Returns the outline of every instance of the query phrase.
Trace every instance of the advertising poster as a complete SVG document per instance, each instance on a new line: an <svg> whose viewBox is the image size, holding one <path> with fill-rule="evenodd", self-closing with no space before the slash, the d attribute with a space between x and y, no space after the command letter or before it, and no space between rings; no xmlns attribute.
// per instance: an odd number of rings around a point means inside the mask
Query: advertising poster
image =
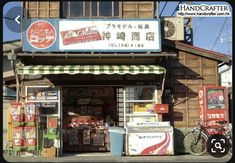
<svg viewBox="0 0 235 163"><path fill-rule="evenodd" d="M48 128L51 129L56 129L57 127L57 117L48 117Z"/></svg>
<svg viewBox="0 0 235 163"><path fill-rule="evenodd" d="M225 108L225 104L224 93L223 89L208 89L207 94L207 99L208 109L223 109Z"/></svg>

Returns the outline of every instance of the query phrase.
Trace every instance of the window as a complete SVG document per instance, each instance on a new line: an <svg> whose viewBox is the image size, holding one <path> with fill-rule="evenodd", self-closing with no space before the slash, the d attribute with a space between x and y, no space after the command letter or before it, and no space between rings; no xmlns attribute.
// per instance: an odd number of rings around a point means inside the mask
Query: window
<svg viewBox="0 0 235 163"><path fill-rule="evenodd" d="M63 9L62 14L63 18L75 18L79 17L90 18L94 18L101 17L99 18L110 17L121 17L121 2L115 1L65 1L67 2L63 2Z"/></svg>

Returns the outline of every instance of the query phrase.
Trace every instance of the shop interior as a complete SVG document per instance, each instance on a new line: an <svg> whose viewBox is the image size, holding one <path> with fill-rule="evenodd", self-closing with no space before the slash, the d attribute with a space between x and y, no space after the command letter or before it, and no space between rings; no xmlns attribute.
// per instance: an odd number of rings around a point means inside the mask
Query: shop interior
<svg viewBox="0 0 235 163"><path fill-rule="evenodd" d="M63 154L70 153L98 152L106 152L110 151L110 144L108 128L110 126L116 126L118 121L117 112L117 106L116 87L98 87L62 87L62 143Z"/></svg>

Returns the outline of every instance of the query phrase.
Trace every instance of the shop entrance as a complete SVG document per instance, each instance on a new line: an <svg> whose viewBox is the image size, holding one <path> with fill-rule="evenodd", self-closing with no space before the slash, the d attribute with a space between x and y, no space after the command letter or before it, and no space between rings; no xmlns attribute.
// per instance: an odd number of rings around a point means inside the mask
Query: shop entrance
<svg viewBox="0 0 235 163"><path fill-rule="evenodd" d="M92 86L92 87L86 86L82 87L80 86L75 86L71 87L64 86L62 89L62 147L63 153L67 153L102 152L106 152L110 151L110 144L108 128L110 126L116 126L118 121L117 106L117 97L116 92L117 88L115 87Z"/></svg>

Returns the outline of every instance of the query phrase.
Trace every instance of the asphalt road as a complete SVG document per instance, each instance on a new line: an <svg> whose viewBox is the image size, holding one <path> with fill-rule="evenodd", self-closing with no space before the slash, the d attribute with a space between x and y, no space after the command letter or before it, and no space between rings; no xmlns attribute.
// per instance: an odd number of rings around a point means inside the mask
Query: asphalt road
<svg viewBox="0 0 235 163"><path fill-rule="evenodd" d="M143 162L193 162L228 162L231 158L231 156L227 155L223 157L219 158L216 158L209 155L198 156L194 156L189 154L180 155L168 156L121 156L123 157L106 155L101 156L95 155L81 155L77 154L79 155L67 155L61 156L57 158L52 158L32 157L14 157L8 158L10 157L5 157L5 159L9 162Z"/></svg>

